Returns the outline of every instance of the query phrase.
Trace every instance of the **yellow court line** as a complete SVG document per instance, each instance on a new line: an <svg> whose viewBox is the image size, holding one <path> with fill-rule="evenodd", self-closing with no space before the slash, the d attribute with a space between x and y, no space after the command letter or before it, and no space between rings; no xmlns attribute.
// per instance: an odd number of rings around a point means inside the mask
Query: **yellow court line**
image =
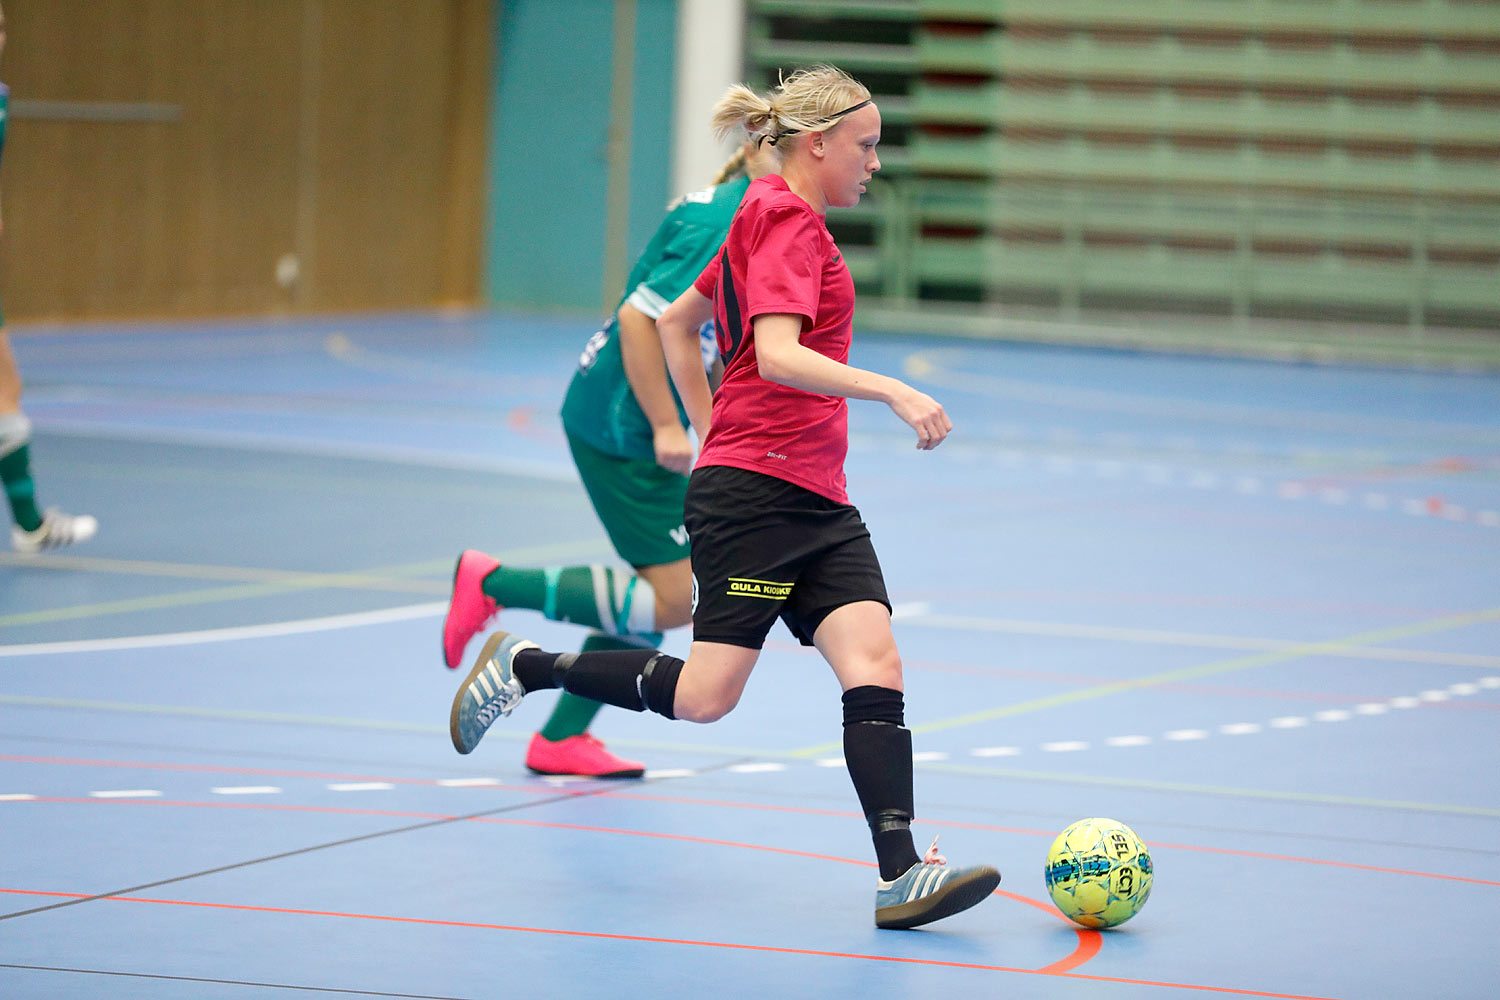
<svg viewBox="0 0 1500 1000"><path fill-rule="evenodd" d="M0 562L84 571L128 573L198 579L238 579L246 582L231 586L80 605L0 616L0 627L38 624L261 597L298 591L330 589L431 594L447 594L448 581L403 580L399 577L417 577L449 570L453 559L431 560L350 573L315 573L183 564L104 560L73 556L8 557ZM594 555L606 546L602 539L533 546L502 553L504 560L523 563Z"/></svg>
<svg viewBox="0 0 1500 1000"><path fill-rule="evenodd" d="M1445 617L1406 625L1360 633L1337 639L1296 645L1288 648L1120 681L1053 695L910 727L914 734L941 731L1160 685L1249 669L1311 656L1334 654L1350 648L1500 620L1500 607L1488 610ZM795 756L813 756L841 749L842 743L827 743L796 750Z"/></svg>
<svg viewBox="0 0 1500 1000"><path fill-rule="evenodd" d="M1389 800L1349 796L1169 782L1138 778L1101 776L995 768L970 765L934 763L919 765L922 770L976 776L1056 783L1101 786L1185 794L1248 798L1264 800L1373 808L1378 809L1500 818L1500 808Z"/></svg>
<svg viewBox="0 0 1500 1000"><path fill-rule="evenodd" d="M434 581L403 579L399 577L426 575L438 572L452 565L452 560L435 560L393 567L380 571L329 573L244 567L113 559L75 556L17 556L0 552L0 564L64 571L87 572L243 583L269 583L293 586L320 585L412 593L433 593L439 585Z"/></svg>
<svg viewBox="0 0 1500 1000"><path fill-rule="evenodd" d="M1306 641L1252 636L1241 636L1019 620L933 614L903 616L901 625L911 627L1084 639L1252 651L1277 651L1305 645ZM1354 658L1473 667L1483 669L1500 668L1500 655L1464 654L1370 646L1351 645L1343 648L1325 650L1323 654Z"/></svg>

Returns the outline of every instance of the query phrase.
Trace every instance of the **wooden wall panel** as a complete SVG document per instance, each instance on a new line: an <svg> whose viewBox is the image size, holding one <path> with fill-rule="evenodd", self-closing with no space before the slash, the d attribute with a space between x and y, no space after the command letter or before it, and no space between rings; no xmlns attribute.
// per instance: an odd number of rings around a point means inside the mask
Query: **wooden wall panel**
<svg viewBox="0 0 1500 1000"><path fill-rule="evenodd" d="M481 213L483 164L454 169L455 156L482 156L490 0L6 0L9 41L0 76L11 84L13 110L3 163L5 254L1 289L9 318L239 314L313 310L416 307L447 301L474 302L478 285L478 227L453 224ZM72 120L79 107L44 102L81 102L88 113L122 113L128 121ZM278 282L276 263L286 256L301 262L298 280Z"/></svg>
<svg viewBox="0 0 1500 1000"><path fill-rule="evenodd" d="M445 68L456 39L454 19L432 16L434 11L453 11L449 4L413 4L404 0L326 0L321 27L321 76L316 103L316 224L312 253L316 264L309 283L315 305L340 309L368 301L390 307L433 298L440 284L448 139L447 107L452 100L452 77Z"/></svg>

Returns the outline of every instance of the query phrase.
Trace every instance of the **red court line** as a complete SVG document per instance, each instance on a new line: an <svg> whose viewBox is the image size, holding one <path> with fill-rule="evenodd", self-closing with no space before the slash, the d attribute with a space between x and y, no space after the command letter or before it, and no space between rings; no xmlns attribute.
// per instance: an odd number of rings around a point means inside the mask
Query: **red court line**
<svg viewBox="0 0 1500 1000"><path fill-rule="evenodd" d="M1463 882L1500 887L1500 882L1446 874L1366 865L1323 859L1203 846L1152 841L1148 846L1153 849L1160 848L1325 866L1440 880ZM801 813L805 814L861 818L858 813L790 806L777 806L719 800L662 796L607 791L597 794L595 798L620 798L669 803ZM924 819L919 822L931 826L1053 838L1058 834L1054 831L947 820Z"/></svg>
<svg viewBox="0 0 1500 1000"><path fill-rule="evenodd" d="M379 781L388 783L427 786L436 785L439 779L357 775L339 773L168 762L126 761L0 754L0 764L6 762L75 766L208 773L215 773L302 778L312 780L362 781ZM493 785L484 787L531 792L535 794L557 794L559 790L528 785L510 786Z"/></svg>
<svg viewBox="0 0 1500 1000"><path fill-rule="evenodd" d="M1309 859L1279 854L1202 846L1184 845L1157 842L1149 846L1153 848L1165 848L1259 859L1311 864L1385 874L1391 874L1450 881L1496 887L1500 887L1500 881L1495 881L1462 876L1417 871L1322 859Z"/></svg>
<svg viewBox="0 0 1500 1000"><path fill-rule="evenodd" d="M500 817L472 817L464 821L648 838L752 850L874 868L874 862L779 847L678 834ZM370 815L391 818L441 819L459 820L464 818L457 815L278 804L189 802L164 800L113 800L50 798L38 798L34 802L93 803L104 801L133 804L199 808L213 808ZM1044 968L1057 972L1070 970L1086 963L1100 951L1101 939L1099 931L1078 927L1051 906L1012 892L997 889L993 894L1028 905L1062 921L1075 931L1079 941L1073 952Z"/></svg>
<svg viewBox="0 0 1500 1000"><path fill-rule="evenodd" d="M496 817L479 817L476 822L636 836L682 841L702 844L764 851L855 865L870 868L877 867L873 862L769 846L675 834L671 834L583 825ZM1081 966L1097 954L1102 944L1102 937L1099 931L1079 927L1050 905L1013 892L997 889L992 893L1030 906L1052 917L1059 919L1077 934L1080 941L1072 954L1037 971L1063 972Z"/></svg>
<svg viewBox="0 0 1500 1000"><path fill-rule="evenodd" d="M727 942L559 929L346 912L137 897L104 897L109 901L117 902L181 906L286 915L325 917L430 926L491 930L639 943L663 944L810 957L838 958L930 967L940 967L1086 980L1100 982L1150 986L1281 1000L1330 1000L1334 998L1236 988L1092 975L1063 971L1050 971L1052 967L1035 970L994 965ZM92 898L87 894L8 889L0 888L0 893L82 899Z"/></svg>
<svg viewBox="0 0 1500 1000"><path fill-rule="evenodd" d="M534 795L575 796L704 806L863 819L860 814L850 811L627 792L601 791L596 787L574 789L515 785L485 785L476 790L513 791ZM362 780L435 787L438 779L422 779L343 775L312 772L144 762L128 762L0 755L0 761L90 766L197 771L308 778L315 780ZM1151 847L1321 866L1498 887L1500 881L1315 858L1196 845L1152 842ZM319 807L278 806L273 804L168 802L157 800L105 800L59 797L37 797L36 802L150 804L227 808L278 809L317 811ZM923 819L923 823L934 826L1053 838L1057 832L1042 830L955 821ZM410 813L369 811L371 815L448 818L445 814ZM364 810L328 808L322 811L360 813Z"/></svg>

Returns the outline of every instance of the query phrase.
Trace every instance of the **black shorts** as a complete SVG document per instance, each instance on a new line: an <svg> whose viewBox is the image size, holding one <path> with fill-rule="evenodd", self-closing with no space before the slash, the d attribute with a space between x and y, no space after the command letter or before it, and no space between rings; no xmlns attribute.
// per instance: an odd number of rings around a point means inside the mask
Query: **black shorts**
<svg viewBox="0 0 1500 1000"><path fill-rule="evenodd" d="M856 508L841 504L799 486L764 474L721 465L694 470L687 489L684 521L690 537L693 584L693 639L760 649L775 619L780 617L803 645L812 645L812 635L825 618L836 609L860 601L876 601L891 607L870 535Z"/></svg>

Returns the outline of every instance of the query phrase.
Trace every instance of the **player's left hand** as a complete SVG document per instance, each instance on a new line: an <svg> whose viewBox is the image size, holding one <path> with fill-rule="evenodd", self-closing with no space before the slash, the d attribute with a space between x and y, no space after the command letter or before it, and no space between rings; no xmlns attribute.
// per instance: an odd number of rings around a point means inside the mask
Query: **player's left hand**
<svg viewBox="0 0 1500 1000"><path fill-rule="evenodd" d="M892 410L917 433L917 448L921 450L931 450L937 447L953 429L953 425L941 404L926 394L905 385L904 391L890 402Z"/></svg>
<svg viewBox="0 0 1500 1000"><path fill-rule="evenodd" d="M656 463L665 469L685 476L691 472L694 456L693 447L684 428L677 424L655 428L653 437Z"/></svg>

